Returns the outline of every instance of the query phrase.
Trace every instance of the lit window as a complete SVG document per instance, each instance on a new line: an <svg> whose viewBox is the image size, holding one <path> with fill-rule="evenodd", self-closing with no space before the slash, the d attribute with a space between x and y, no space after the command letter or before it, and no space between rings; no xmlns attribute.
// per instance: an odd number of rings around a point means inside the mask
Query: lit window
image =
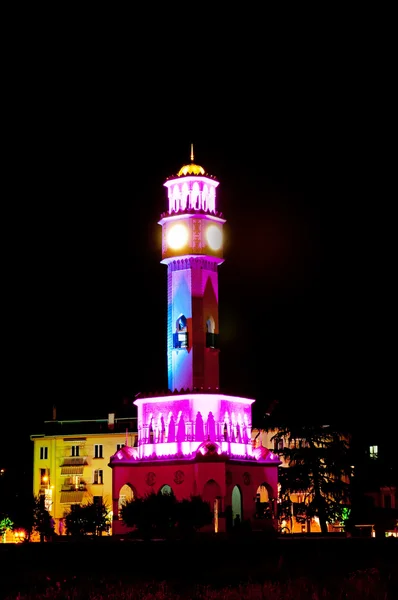
<svg viewBox="0 0 398 600"><path fill-rule="evenodd" d="M379 458L378 457L378 446L370 446L370 450L369 452L370 458L375 459Z"/></svg>

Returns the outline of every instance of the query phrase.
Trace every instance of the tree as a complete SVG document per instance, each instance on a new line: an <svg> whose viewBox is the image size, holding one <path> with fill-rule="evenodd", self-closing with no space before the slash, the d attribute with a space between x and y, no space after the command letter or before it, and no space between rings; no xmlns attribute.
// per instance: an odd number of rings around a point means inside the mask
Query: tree
<svg viewBox="0 0 398 600"><path fill-rule="evenodd" d="M177 516L176 508L177 502L175 496L172 491L167 493L161 490L156 493L152 491L144 497L138 497L127 502L122 506L121 513L122 519L128 527L136 528L141 535L146 539L150 539L156 536L163 537L167 536L175 525Z"/></svg>
<svg viewBox="0 0 398 600"><path fill-rule="evenodd" d="M44 502L44 496L40 495L33 498L33 512L32 529L28 532L30 537L31 530L33 529L40 534L40 541L43 542L47 537L47 539L51 538L54 532L53 520L51 515L45 507Z"/></svg>
<svg viewBox="0 0 398 600"><path fill-rule="evenodd" d="M348 436L337 428L327 425L303 425L299 425L279 427L271 439L285 439L285 447L277 453L287 461L287 468L280 467L281 501L281 512L286 514L290 507L290 494L295 493L302 493L304 497L304 502L298 517L304 520L315 516L319 518L322 533L326 534L328 530L327 523L342 522L345 510L350 501L350 490L349 479L352 469L350 465Z"/></svg>
<svg viewBox="0 0 398 600"><path fill-rule="evenodd" d="M71 510L64 515L65 522L66 534L80 537L81 536L92 535L99 536L103 531L107 531L110 525L109 510L105 504L96 504L93 502L83 505L72 505Z"/></svg>
<svg viewBox="0 0 398 600"><path fill-rule="evenodd" d="M200 496L193 496L189 499L184 499L178 502L172 492L166 493L161 490L156 493L152 492L144 497L138 497L127 502L121 509L121 518L128 527L134 528L146 539L150 539L156 536L163 537L168 537L178 531L184 535L193 533L205 525L212 522L212 514L209 504L203 501Z"/></svg>
<svg viewBox="0 0 398 600"><path fill-rule="evenodd" d="M4 543L5 541L7 531L9 531L13 530L14 526L12 520L8 517L4 515L0 515L0 538Z"/></svg>
<svg viewBox="0 0 398 600"><path fill-rule="evenodd" d="M209 503L204 501L200 496L194 496L192 495L189 500L185 499L178 503L177 508L177 525L180 531L185 535L191 535L204 526L212 523L213 515Z"/></svg>

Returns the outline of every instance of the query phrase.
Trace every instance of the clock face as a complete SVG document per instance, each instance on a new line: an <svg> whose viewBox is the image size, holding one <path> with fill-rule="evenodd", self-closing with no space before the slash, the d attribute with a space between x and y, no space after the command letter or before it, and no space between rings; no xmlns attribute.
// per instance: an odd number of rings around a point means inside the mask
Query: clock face
<svg viewBox="0 0 398 600"><path fill-rule="evenodd" d="M206 231L206 236L207 242L209 246L212 250L219 250L222 245L222 232L221 228L216 225L209 225Z"/></svg>
<svg viewBox="0 0 398 600"><path fill-rule="evenodd" d="M175 250L181 249L187 244L188 240L188 228L184 225L179 223L174 225L168 230L167 235L167 242L169 247Z"/></svg>

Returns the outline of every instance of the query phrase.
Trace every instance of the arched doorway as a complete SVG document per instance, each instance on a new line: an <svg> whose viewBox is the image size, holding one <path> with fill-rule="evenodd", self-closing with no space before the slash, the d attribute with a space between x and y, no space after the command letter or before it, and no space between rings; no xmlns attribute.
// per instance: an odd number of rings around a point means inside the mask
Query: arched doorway
<svg viewBox="0 0 398 600"><path fill-rule="evenodd" d="M256 518L261 519L273 519L272 491L271 487L267 483L263 482L258 486L256 495L255 504L255 510Z"/></svg>
<svg viewBox="0 0 398 600"><path fill-rule="evenodd" d="M236 484L232 492L232 523L234 527L239 526L242 521L242 496L240 488Z"/></svg>
<svg viewBox="0 0 398 600"><path fill-rule="evenodd" d="M118 513L119 519L121 516L121 509L123 505L124 505L128 502L135 499L136 495L134 488L130 484L126 484L121 487L119 494L118 503Z"/></svg>
<svg viewBox="0 0 398 600"><path fill-rule="evenodd" d="M213 512L213 528L215 532L218 532L218 517L219 513L222 509L221 504L221 489L219 485L213 480L209 480L205 485L203 491L203 500L209 503L211 511Z"/></svg>

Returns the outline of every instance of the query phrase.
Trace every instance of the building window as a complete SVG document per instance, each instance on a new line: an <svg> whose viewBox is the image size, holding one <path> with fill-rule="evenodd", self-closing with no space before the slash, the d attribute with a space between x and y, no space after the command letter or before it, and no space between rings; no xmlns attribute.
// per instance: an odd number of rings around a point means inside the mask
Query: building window
<svg viewBox="0 0 398 600"><path fill-rule="evenodd" d="M188 346L187 318L182 314L176 321L176 331L173 335L173 348L187 348Z"/></svg>
<svg viewBox="0 0 398 600"><path fill-rule="evenodd" d="M126 445L124 444L117 444L116 452L118 451Z"/></svg>
<svg viewBox="0 0 398 600"><path fill-rule="evenodd" d="M78 445L72 445L71 448L71 456L74 457L79 457L80 453L80 446Z"/></svg>
<svg viewBox="0 0 398 600"><path fill-rule="evenodd" d="M48 447L40 447L40 458L41 460L45 460L48 459Z"/></svg>
<svg viewBox="0 0 398 600"><path fill-rule="evenodd" d="M103 458L103 445L101 444L95 444L94 447L94 458Z"/></svg>
<svg viewBox="0 0 398 600"><path fill-rule="evenodd" d="M98 470L94 470L93 484L103 484L103 470L101 469L96 469Z"/></svg>
<svg viewBox="0 0 398 600"><path fill-rule="evenodd" d="M218 348L219 346L218 339L220 335L215 333L215 321L213 317L209 316L205 323L206 335L206 348Z"/></svg>
<svg viewBox="0 0 398 600"><path fill-rule="evenodd" d="M392 504L391 501L391 495L384 495L384 508L387 509L391 509Z"/></svg>
<svg viewBox="0 0 398 600"><path fill-rule="evenodd" d="M93 496L93 504L98 508L102 507L103 501L103 500L102 496Z"/></svg>
<svg viewBox="0 0 398 600"><path fill-rule="evenodd" d="M274 441L274 450L275 452L282 451L283 449L283 439L277 438Z"/></svg>
<svg viewBox="0 0 398 600"><path fill-rule="evenodd" d="M370 446L370 449L369 454L371 459L377 459L378 457L378 446Z"/></svg>
<svg viewBox="0 0 398 600"><path fill-rule="evenodd" d="M49 481L49 476L46 468L40 468L40 478L41 484L46 487Z"/></svg>

